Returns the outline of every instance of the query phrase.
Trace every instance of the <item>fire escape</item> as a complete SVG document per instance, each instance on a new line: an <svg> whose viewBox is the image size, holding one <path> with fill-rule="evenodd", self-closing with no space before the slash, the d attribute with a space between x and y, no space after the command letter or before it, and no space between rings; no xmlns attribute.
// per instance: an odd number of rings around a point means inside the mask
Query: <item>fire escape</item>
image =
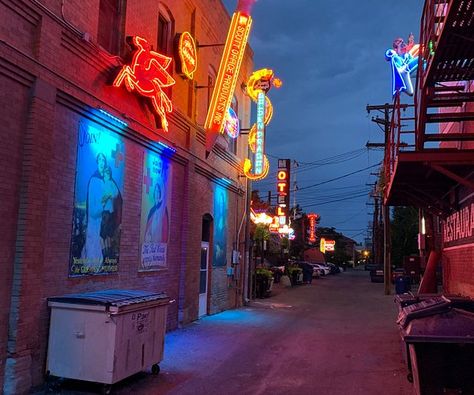
<svg viewBox="0 0 474 395"><path fill-rule="evenodd" d="M387 137L385 159L384 164L386 185L384 196L386 205L408 205L423 208L427 211L443 217L458 208L459 200L458 189L462 187L474 192L474 88L474 5L474 0L426 0L421 21L419 62L417 75L414 112L411 117L406 115L407 104L400 104L400 94L395 95L392 113L390 131ZM411 130L406 130L411 123Z"/></svg>

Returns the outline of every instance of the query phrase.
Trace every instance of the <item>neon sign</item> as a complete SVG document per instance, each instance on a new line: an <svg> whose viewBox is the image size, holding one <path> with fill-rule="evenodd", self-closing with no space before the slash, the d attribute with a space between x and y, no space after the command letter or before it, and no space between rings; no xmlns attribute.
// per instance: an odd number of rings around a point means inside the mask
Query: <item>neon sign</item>
<svg viewBox="0 0 474 395"><path fill-rule="evenodd" d="M264 144L265 140L264 138L265 126L264 122L265 110L265 95L263 92L259 92L257 99L257 121L256 123L257 127L255 145L255 154L254 165L255 175L260 175L263 173L264 163Z"/></svg>
<svg viewBox="0 0 474 395"><path fill-rule="evenodd" d="M261 69L252 73L247 82L246 89L248 95L253 101L257 103L257 121L252 127L249 134L248 141L250 149L253 155L253 161L247 158L244 162L243 167L244 176L252 180L257 180L265 178L268 174L269 170L269 163L267 158L264 154L265 134L265 127L270 121L273 115L273 107L270 100L266 94L272 86L281 87L281 81L274 77L273 71L269 69Z"/></svg>
<svg viewBox="0 0 474 395"><path fill-rule="evenodd" d="M223 133L225 117L233 96L248 38L252 22L251 17L240 12L235 12L232 18L219 68L217 77L205 123L205 128L207 132L206 141L206 150L210 152L219 133Z"/></svg>
<svg viewBox="0 0 474 395"><path fill-rule="evenodd" d="M189 79L192 80L195 72L197 68L197 50L196 43L194 39L189 32L185 31L179 35L177 47L178 56L177 59L178 60L177 65L180 74Z"/></svg>
<svg viewBox="0 0 474 395"><path fill-rule="evenodd" d="M240 130L240 126L238 117L234 110L230 107L229 107L225 121L224 128L228 136L235 139L239 136Z"/></svg>
<svg viewBox="0 0 474 395"><path fill-rule="evenodd" d="M319 215L314 213L311 213L307 215L307 216L309 220L309 235L308 240L309 242L314 244L316 241L316 223L319 218Z"/></svg>
<svg viewBox="0 0 474 395"><path fill-rule="evenodd" d="M335 249L335 240L331 240L323 238L321 238L320 243L320 251L324 253L330 251L328 252L333 252Z"/></svg>
<svg viewBox="0 0 474 395"><path fill-rule="evenodd" d="M133 57L130 65L124 65L113 82L113 86L120 87L123 83L129 92L135 91L140 95L150 98L154 109L156 113L161 119L161 126L164 131L168 132L168 122L166 117L166 113L170 113L173 109L171 100L162 89L174 85L175 81L167 71L173 58L171 58L151 50L150 46L146 39L138 36L128 36L127 41L133 51Z"/></svg>
<svg viewBox="0 0 474 395"><path fill-rule="evenodd" d="M418 68L418 61L419 45L414 43L414 37L411 33L408 39L408 44L406 44L402 38L396 38L393 42L393 49L388 49L385 53L385 59L391 63L392 73L392 95L394 96L398 93L404 92L409 95L412 96L414 92L413 85L411 79L411 73Z"/></svg>
<svg viewBox="0 0 474 395"><path fill-rule="evenodd" d="M278 218L279 228L283 228L288 225L288 218L290 198L290 159L278 159L277 186L277 214Z"/></svg>

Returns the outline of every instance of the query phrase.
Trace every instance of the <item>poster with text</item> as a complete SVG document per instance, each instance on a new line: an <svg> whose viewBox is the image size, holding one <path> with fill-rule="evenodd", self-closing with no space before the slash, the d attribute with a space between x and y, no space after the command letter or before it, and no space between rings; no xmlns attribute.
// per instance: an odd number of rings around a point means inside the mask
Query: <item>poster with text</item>
<svg viewBox="0 0 474 395"><path fill-rule="evenodd" d="M125 158L125 148L124 143L120 137L100 126L91 122L81 122L79 128L74 202L69 274L71 276L106 274L117 272L120 252L120 236L121 230Z"/></svg>
<svg viewBox="0 0 474 395"><path fill-rule="evenodd" d="M158 154L150 152L145 152L143 163L142 195L140 237L141 255L139 271L147 271L158 270L167 267L167 251L169 232L171 181L171 168L169 159Z"/></svg>
<svg viewBox="0 0 474 395"><path fill-rule="evenodd" d="M214 193L214 237L213 260L213 266L225 266L227 263L227 227L228 205L228 196L226 188L216 185Z"/></svg>

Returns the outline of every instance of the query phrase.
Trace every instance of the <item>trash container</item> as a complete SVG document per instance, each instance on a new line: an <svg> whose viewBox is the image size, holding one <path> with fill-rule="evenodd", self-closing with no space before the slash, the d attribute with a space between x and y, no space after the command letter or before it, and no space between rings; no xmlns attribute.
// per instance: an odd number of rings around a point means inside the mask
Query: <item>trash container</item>
<svg viewBox="0 0 474 395"><path fill-rule="evenodd" d="M47 363L47 374L51 376L96 382L111 385L148 367L152 367L152 372L159 373L158 363L162 360L166 325L167 307L169 300L167 294L133 290L104 290L102 291L67 295L48 298L48 305L51 309Z"/></svg>
<svg viewBox="0 0 474 395"><path fill-rule="evenodd" d="M406 276L400 275L402 276L397 276L395 279L395 288L396 294L403 294L409 292L411 289L411 280L410 276Z"/></svg>
<svg viewBox="0 0 474 395"><path fill-rule="evenodd" d="M414 384L416 394L434 395L452 393L474 393L474 377L471 372L474 365L474 301L460 298L455 299L442 296L436 296L425 299L413 299L414 303L408 304L401 308L398 320L402 337L406 345L406 354L409 373L408 376Z"/></svg>

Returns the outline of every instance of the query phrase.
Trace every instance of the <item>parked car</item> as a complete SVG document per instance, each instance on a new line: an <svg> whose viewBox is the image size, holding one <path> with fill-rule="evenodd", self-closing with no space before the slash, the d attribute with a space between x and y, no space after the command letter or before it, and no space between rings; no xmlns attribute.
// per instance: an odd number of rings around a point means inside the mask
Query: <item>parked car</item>
<svg viewBox="0 0 474 395"><path fill-rule="evenodd" d="M370 276L371 282L378 282L376 283L384 282L384 270L383 265L379 265L374 268L375 269L370 270Z"/></svg>
<svg viewBox="0 0 474 395"><path fill-rule="evenodd" d="M376 269L376 268L381 265L380 264L374 263L367 263L366 265L365 263L364 270L369 271Z"/></svg>
<svg viewBox="0 0 474 395"><path fill-rule="evenodd" d="M320 275L323 276L330 274L330 272L331 272L329 267L325 265L317 263L319 264L316 264L315 262L314 267L315 267L320 271Z"/></svg>
<svg viewBox="0 0 474 395"><path fill-rule="evenodd" d="M340 272L339 268L333 263L329 262L328 263L327 261L326 266L328 266L330 270L330 274L336 274Z"/></svg>

